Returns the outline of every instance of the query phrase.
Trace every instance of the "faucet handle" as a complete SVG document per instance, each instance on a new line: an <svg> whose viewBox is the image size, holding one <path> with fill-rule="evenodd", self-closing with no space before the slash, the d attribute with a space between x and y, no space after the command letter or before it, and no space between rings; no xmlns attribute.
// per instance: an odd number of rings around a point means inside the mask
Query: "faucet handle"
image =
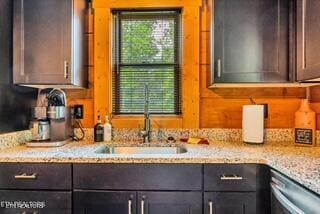
<svg viewBox="0 0 320 214"><path fill-rule="evenodd" d="M146 130L142 129L140 129L138 135L140 136L138 137L143 137L147 136L148 132Z"/></svg>

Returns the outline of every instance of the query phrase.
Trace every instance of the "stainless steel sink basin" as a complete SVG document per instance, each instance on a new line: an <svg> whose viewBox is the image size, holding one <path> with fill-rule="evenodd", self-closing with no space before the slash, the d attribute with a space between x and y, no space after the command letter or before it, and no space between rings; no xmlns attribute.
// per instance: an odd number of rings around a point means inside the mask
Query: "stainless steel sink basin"
<svg viewBox="0 0 320 214"><path fill-rule="evenodd" d="M155 146L147 147L129 147L131 146L125 147L119 147L109 146L105 146L100 148L96 151L96 153L105 154L179 154L186 153L187 151L187 149L182 147L159 147Z"/></svg>

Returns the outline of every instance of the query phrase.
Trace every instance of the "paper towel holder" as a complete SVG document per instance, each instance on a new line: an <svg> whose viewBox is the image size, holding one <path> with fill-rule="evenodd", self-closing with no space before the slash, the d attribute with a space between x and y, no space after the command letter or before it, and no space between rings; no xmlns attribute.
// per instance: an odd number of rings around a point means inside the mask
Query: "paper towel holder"
<svg viewBox="0 0 320 214"><path fill-rule="evenodd" d="M242 115L242 132L243 142L251 144L260 144L264 143L264 121L266 116L269 116L265 113L267 112L264 104L255 104L253 105L245 105L243 106Z"/></svg>

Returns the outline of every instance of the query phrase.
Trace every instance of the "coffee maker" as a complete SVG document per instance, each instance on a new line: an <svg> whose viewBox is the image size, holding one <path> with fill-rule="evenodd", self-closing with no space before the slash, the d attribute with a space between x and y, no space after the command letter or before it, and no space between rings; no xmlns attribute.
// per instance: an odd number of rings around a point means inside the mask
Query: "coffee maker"
<svg viewBox="0 0 320 214"><path fill-rule="evenodd" d="M30 127L32 135L31 141L25 144L29 147L56 147L64 145L72 140L74 135L73 130L73 122L72 109L67 106L66 96L64 92L60 89L53 89L49 92L39 92L37 102L37 106L32 109L32 119L30 122Z"/></svg>

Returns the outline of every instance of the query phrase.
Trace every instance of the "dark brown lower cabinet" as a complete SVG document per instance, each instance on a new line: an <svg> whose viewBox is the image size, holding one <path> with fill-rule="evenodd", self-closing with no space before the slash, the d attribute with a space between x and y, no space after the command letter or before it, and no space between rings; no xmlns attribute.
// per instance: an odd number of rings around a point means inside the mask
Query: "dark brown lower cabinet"
<svg viewBox="0 0 320 214"><path fill-rule="evenodd" d="M0 190L0 213L3 214L71 214L72 212L71 199L72 201L71 192L37 191L29 191L7 190Z"/></svg>
<svg viewBox="0 0 320 214"><path fill-rule="evenodd" d="M0 164L0 214L115 214L256 214L270 214L269 167L263 165L249 164L125 164L73 164L72 168L70 164Z"/></svg>
<svg viewBox="0 0 320 214"><path fill-rule="evenodd" d="M254 192L206 192L204 195L204 214L255 214L257 213L256 208L256 193Z"/></svg>
<svg viewBox="0 0 320 214"><path fill-rule="evenodd" d="M138 213L145 214L202 214L202 192L138 192Z"/></svg>
<svg viewBox="0 0 320 214"><path fill-rule="evenodd" d="M132 191L108 191L78 190L74 190L74 205L73 203L74 210L74 214L136 214L136 192Z"/></svg>
<svg viewBox="0 0 320 214"><path fill-rule="evenodd" d="M74 203L73 205L75 214L135 214L137 213L146 214L202 214L202 192L144 192L122 191L104 191L74 190Z"/></svg>

